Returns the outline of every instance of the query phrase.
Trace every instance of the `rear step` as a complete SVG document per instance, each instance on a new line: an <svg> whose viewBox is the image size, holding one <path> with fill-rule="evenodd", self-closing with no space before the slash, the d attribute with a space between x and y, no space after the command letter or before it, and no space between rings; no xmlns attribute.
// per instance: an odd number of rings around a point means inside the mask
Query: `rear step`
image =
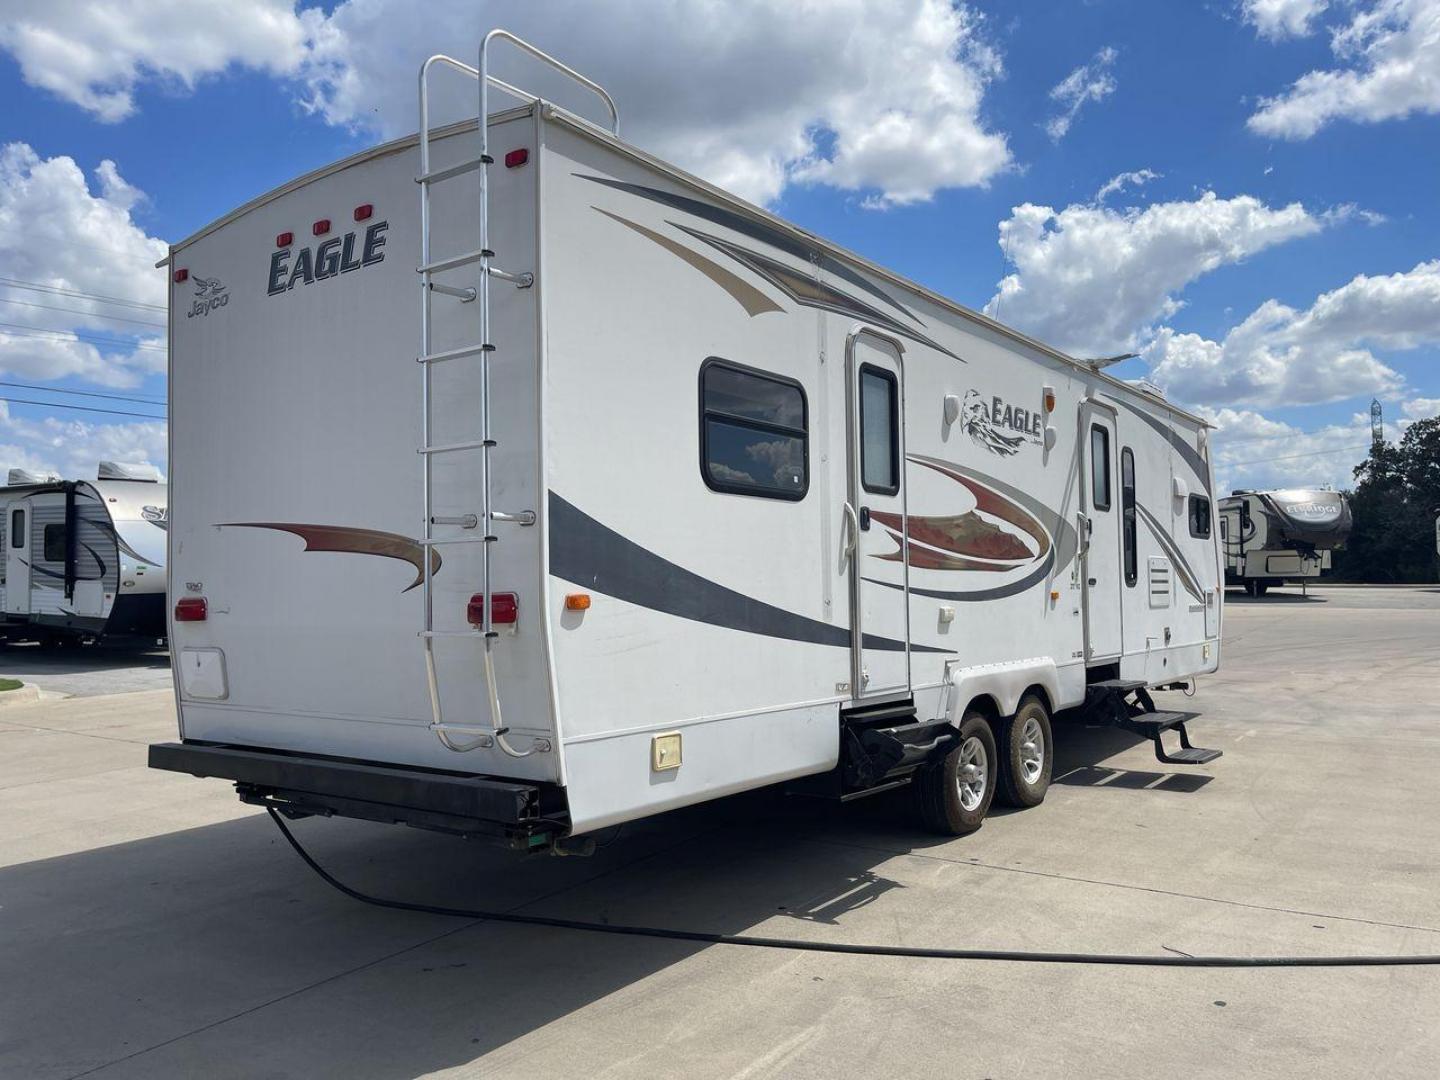
<svg viewBox="0 0 1440 1080"><path fill-rule="evenodd" d="M1186 722L1196 717L1198 713L1188 712L1153 711L1138 714L1118 723L1119 727L1148 737L1152 740L1157 758L1161 763L1183 765L1201 765L1206 764L1222 756L1222 750L1193 747L1188 738ZM1166 751L1161 734L1172 729L1178 731L1181 749L1173 752Z"/></svg>

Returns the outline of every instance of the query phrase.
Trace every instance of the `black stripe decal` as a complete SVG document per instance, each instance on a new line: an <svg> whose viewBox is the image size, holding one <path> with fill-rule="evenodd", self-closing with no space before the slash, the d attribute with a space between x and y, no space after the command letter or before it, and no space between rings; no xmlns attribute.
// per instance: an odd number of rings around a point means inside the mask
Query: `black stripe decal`
<svg viewBox="0 0 1440 1080"><path fill-rule="evenodd" d="M1174 564L1183 586L1198 602L1204 603L1205 599L1196 576L1178 546L1165 530L1159 521L1147 510L1137 503L1136 508L1140 516Z"/></svg>
<svg viewBox="0 0 1440 1080"><path fill-rule="evenodd" d="M1108 399L1124 407L1138 417L1162 436L1192 469L1199 483L1208 496L1212 490L1209 480L1209 469L1204 459L1195 448L1190 446L1169 426L1147 412L1121 398L1107 396Z"/></svg>
<svg viewBox="0 0 1440 1080"><path fill-rule="evenodd" d="M640 185L597 176L575 173L576 177L598 183L676 208L763 242L807 262L814 258L820 267L840 277L885 303L922 327L926 324L886 293L848 266L822 251L818 251L798 241L783 231L725 209L691 198Z"/></svg>
<svg viewBox="0 0 1440 1080"><path fill-rule="evenodd" d="M852 637L849 627L833 625L780 609L710 581L644 548L597 521L552 491L548 496L551 575L632 604L693 621L769 637L850 649ZM905 650L905 642L864 634L864 649L893 652ZM954 651L911 644L912 652L948 653Z"/></svg>

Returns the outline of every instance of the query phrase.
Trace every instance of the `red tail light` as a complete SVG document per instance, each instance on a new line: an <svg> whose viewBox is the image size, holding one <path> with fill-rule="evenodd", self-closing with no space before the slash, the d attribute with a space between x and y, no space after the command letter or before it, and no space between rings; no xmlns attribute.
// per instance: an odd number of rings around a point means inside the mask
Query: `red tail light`
<svg viewBox="0 0 1440 1080"><path fill-rule="evenodd" d="M276 246L282 248L290 246L293 242L293 232L288 231L277 234L276 241Z"/></svg>
<svg viewBox="0 0 1440 1080"><path fill-rule="evenodd" d="M189 275L188 268L180 268L175 271L173 275L174 282L179 283L186 281Z"/></svg>
<svg viewBox="0 0 1440 1080"><path fill-rule="evenodd" d="M326 235L331 229L331 223L330 219L319 219L312 226L312 231L313 235L318 236Z"/></svg>
<svg viewBox="0 0 1440 1080"><path fill-rule="evenodd" d="M353 217L356 222L367 220L373 216L373 204L363 204L356 207L353 212Z"/></svg>
<svg viewBox="0 0 1440 1080"><path fill-rule="evenodd" d="M492 593L492 604L491 619L492 625L514 625L518 618L518 595L511 592ZM467 621L473 626L484 626L484 594L478 593L472 596L467 605Z"/></svg>
<svg viewBox="0 0 1440 1080"><path fill-rule="evenodd" d="M174 614L176 622L201 621L206 621L208 613L208 606L206 598L198 596L189 596L181 598L176 604Z"/></svg>
<svg viewBox="0 0 1440 1080"><path fill-rule="evenodd" d="M528 148L522 148L508 151L504 157L504 163L507 168L514 168L522 166L528 162Z"/></svg>

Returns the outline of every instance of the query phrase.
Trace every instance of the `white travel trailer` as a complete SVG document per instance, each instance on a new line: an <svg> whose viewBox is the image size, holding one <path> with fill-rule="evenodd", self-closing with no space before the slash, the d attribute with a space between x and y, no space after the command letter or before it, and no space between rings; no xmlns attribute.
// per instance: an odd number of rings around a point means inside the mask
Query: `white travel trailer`
<svg viewBox="0 0 1440 1080"><path fill-rule="evenodd" d="M932 293L641 152L603 128L536 99L491 116L488 121L427 131L425 81L438 66L478 71L437 57L422 72L421 134L355 156L256 199L170 250L173 643L182 741L151 747L151 766L236 781L242 799L299 813L340 814L499 837L520 848L583 849L572 837L657 812L777 782L800 781L843 798L911 783L926 822L954 834L978 827L995 792L1015 805L1038 803L1050 779L1052 715L1111 720L1152 736L1162 760L1198 765L1219 755L1188 744L1183 713L1155 712L1145 688L1173 686L1219 666L1222 597L1206 423L1169 403ZM1166 752L1160 734L1173 728L1184 749Z"/></svg>
<svg viewBox="0 0 1440 1080"><path fill-rule="evenodd" d="M0 488L0 542L4 555L0 579L0 635L8 640L77 641L127 637L155 640L166 636L166 488L153 466L100 462L96 481L71 481L11 469L6 487Z"/></svg>
<svg viewBox="0 0 1440 1080"><path fill-rule="evenodd" d="M1263 596L1269 587L1295 580L1313 580L1332 567L1332 551L1343 543L1352 528L1352 514L1344 494L1330 489L1292 489L1266 492L1239 490L1219 502L1219 526L1225 561L1225 585L1242 586L1251 596Z"/></svg>

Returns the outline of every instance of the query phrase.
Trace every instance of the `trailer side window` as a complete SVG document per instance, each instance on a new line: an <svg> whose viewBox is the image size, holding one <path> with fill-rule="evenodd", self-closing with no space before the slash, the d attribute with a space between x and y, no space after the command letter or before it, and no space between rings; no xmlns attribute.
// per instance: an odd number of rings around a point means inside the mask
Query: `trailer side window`
<svg viewBox="0 0 1440 1080"><path fill-rule="evenodd" d="M1136 487L1133 452L1126 446L1122 449L1121 462L1122 514L1124 557L1124 574L1127 587L1136 586L1138 578Z"/></svg>
<svg viewBox="0 0 1440 1080"><path fill-rule="evenodd" d="M1097 510L1108 511L1111 507L1111 474L1109 433L1107 429L1097 424L1092 425L1090 443L1090 462L1092 477L1092 507Z"/></svg>
<svg viewBox="0 0 1440 1080"><path fill-rule="evenodd" d="M1193 494L1189 496L1189 529L1191 537L1208 539L1211 535L1211 503L1209 497Z"/></svg>
<svg viewBox="0 0 1440 1080"><path fill-rule="evenodd" d="M11 519L11 546L15 548L24 548L24 511L20 509L12 510Z"/></svg>
<svg viewBox="0 0 1440 1080"><path fill-rule="evenodd" d="M700 381L701 413L701 470L707 486L716 491L788 500L802 500L808 487L808 423L806 399L801 385L793 380L711 358L702 365Z"/></svg>
<svg viewBox="0 0 1440 1080"><path fill-rule="evenodd" d="M64 524L48 524L44 526L43 537L43 556L45 561L63 563L66 559L66 528Z"/></svg>
<svg viewBox="0 0 1440 1080"><path fill-rule="evenodd" d="M897 495L900 485L899 473L898 390L897 381L894 373L869 365L862 365L859 374L859 414L862 487L869 493Z"/></svg>

